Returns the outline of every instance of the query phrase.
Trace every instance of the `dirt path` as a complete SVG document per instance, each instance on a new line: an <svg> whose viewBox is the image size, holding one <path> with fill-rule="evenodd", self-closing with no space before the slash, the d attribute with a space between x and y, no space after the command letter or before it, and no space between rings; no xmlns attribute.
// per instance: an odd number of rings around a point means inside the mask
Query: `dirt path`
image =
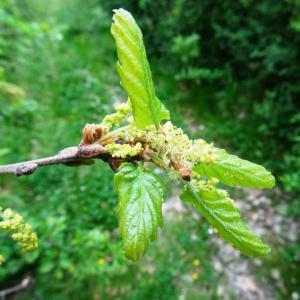
<svg viewBox="0 0 300 300"><path fill-rule="evenodd" d="M258 277L257 274L261 274L260 269L263 265L262 259L247 258L224 241L210 227L211 241L218 249L218 254L212 257L212 263L218 278L217 287L217 293L220 299L225 300L229 299L250 300L271 300L276 299L274 289L275 285L284 290L284 285L279 271L275 266L269 270L269 274L264 278ZM266 192L248 189L240 189L244 196L236 200L237 205L240 209L243 220L250 226L252 230L260 236L263 240L268 241L272 244L281 244L295 242L300 232L300 224L298 224L291 219L283 215L287 207L281 200L278 204L274 204ZM164 206L164 214L166 218L172 218L176 212L183 212L186 208L180 201L177 196L172 196L166 202ZM178 194L175 188L174 195ZM197 214L196 218L200 218Z"/></svg>

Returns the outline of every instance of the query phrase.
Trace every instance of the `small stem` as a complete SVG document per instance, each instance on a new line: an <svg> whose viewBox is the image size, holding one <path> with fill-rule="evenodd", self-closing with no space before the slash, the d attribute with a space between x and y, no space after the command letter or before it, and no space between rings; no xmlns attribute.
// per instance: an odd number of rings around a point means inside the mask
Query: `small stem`
<svg viewBox="0 0 300 300"><path fill-rule="evenodd" d="M151 161L157 165L158 166L164 169L169 169L169 168L163 161L160 157L156 155L157 156L152 156L151 159Z"/></svg>
<svg viewBox="0 0 300 300"><path fill-rule="evenodd" d="M144 170L144 160L143 159L141 160L140 161L138 166L140 171Z"/></svg>
<svg viewBox="0 0 300 300"><path fill-rule="evenodd" d="M0 299L6 299L6 296L16 293L22 290L27 288L30 284L32 280L31 277L25 277L20 284L17 285L3 290L0 290Z"/></svg>

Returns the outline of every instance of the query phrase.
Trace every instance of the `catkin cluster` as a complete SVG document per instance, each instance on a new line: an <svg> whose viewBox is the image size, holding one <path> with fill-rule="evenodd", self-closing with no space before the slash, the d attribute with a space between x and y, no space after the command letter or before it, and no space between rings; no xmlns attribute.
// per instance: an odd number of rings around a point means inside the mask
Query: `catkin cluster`
<svg viewBox="0 0 300 300"><path fill-rule="evenodd" d="M158 155L163 158L164 161L168 166L172 161L181 166L190 167L200 162L210 163L215 161L216 155L213 145L208 143L201 139L191 140L181 129L174 126L171 122L166 122L158 131L153 125L143 130L139 129L133 126L131 126L124 131L118 132L118 137L124 140L128 143L132 143L135 141L141 141L149 145L151 149ZM126 145L119 145L117 148L118 150L123 147L125 149Z"/></svg>
<svg viewBox="0 0 300 300"><path fill-rule="evenodd" d="M142 150L142 144L139 142L132 146L128 144L109 144L105 147L112 156L113 157L121 158L125 158L129 156L132 157L138 155Z"/></svg>
<svg viewBox="0 0 300 300"><path fill-rule="evenodd" d="M167 122L158 129L154 126L150 126L144 129L140 129L136 127L128 120L131 113L131 109L130 100L126 103L121 104L116 107L116 113L106 116L102 122L101 127L105 127L108 131L113 127L119 127L122 120L126 119L130 125L113 131L111 133L115 132L118 142L108 143L105 147L113 157L123 159L135 156L139 154L144 150L145 145L153 152L156 157L160 157L165 165L169 167L173 167L178 170L191 169L195 165L201 162L207 163L211 163L215 161L216 157L215 149L212 144L209 144L202 139L192 140L179 128L175 127L171 122Z"/></svg>
<svg viewBox="0 0 300 300"><path fill-rule="evenodd" d="M11 236L13 240L14 240L19 244L22 251L30 251L35 250L38 246L38 239L36 233L33 232L31 225L25 223L22 216L10 209L7 209L2 212L2 208L0 211L3 220L0 223L0 228ZM1 262L1 256L0 259Z"/></svg>
<svg viewBox="0 0 300 300"><path fill-rule="evenodd" d="M116 113L111 114L106 116L103 120L101 125L109 130L110 129L114 126L118 127L120 126L120 122L126 118L131 112L132 110L131 106L130 101L127 101L127 103L122 103L116 106Z"/></svg>
<svg viewBox="0 0 300 300"><path fill-rule="evenodd" d="M213 146L200 139L195 140L191 140L181 129L174 126L171 122L167 122L167 123L161 126L160 130L155 131L151 130L147 131L146 135L146 139L149 143L152 150L159 154L164 160L167 165L169 162L174 163L181 167L186 167L190 168L194 165L200 162L211 163L216 159L216 155Z"/></svg>

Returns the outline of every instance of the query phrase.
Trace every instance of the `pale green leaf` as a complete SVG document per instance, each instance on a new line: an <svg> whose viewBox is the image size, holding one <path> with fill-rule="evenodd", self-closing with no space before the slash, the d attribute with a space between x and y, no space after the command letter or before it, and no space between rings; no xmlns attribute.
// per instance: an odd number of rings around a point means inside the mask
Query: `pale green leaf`
<svg viewBox="0 0 300 300"><path fill-rule="evenodd" d="M160 102L160 100L156 97L155 101L160 103L158 105L160 105L160 120L170 120L170 115L169 111L162 102Z"/></svg>
<svg viewBox="0 0 300 300"><path fill-rule="evenodd" d="M228 154L224 149L218 149L216 153L217 157L215 162L209 163L200 163L196 165L193 169L198 174L209 178L213 177L218 179L223 183L229 186L237 186L259 188L272 188L275 184L275 179L273 175L262 166L239 158L237 156Z"/></svg>
<svg viewBox="0 0 300 300"><path fill-rule="evenodd" d="M190 183L185 191L181 195L182 200L192 203L208 221L212 225L217 229L219 234L228 242L230 243L246 255L255 256L262 256L267 255L270 251L270 247L262 242L259 237L258 237L250 231L249 227L241 221L240 214L233 201L222 191L214 188L212 189L200 190L196 188Z"/></svg>
<svg viewBox="0 0 300 300"><path fill-rule="evenodd" d="M130 163L124 163L120 168L119 172L115 176L114 183L115 189L118 195L118 201L117 213L119 221L119 232L123 240L125 256L132 260L137 260L147 251L150 241L156 239L158 226L163 227L162 211L161 211L164 193L164 185L158 176L150 170Z"/></svg>
<svg viewBox="0 0 300 300"><path fill-rule="evenodd" d="M136 126L142 129L153 124L158 128L161 121L170 118L169 113L156 96L151 73L150 67L148 62L144 45L142 33L131 14L123 9L118 9L114 10L113 23L111 29L111 31L116 43L117 51L119 60L117 66L118 71L121 81L123 87L127 93L132 105L134 119Z"/></svg>

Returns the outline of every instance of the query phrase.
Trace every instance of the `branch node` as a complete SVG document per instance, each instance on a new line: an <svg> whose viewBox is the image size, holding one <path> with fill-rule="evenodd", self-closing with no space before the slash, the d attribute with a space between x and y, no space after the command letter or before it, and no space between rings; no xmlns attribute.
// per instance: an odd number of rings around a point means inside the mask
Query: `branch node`
<svg viewBox="0 0 300 300"><path fill-rule="evenodd" d="M38 165L37 163L31 162L27 162L25 163L21 163L21 165L17 166L14 172L14 173L16 176L29 175L31 174L37 169Z"/></svg>

